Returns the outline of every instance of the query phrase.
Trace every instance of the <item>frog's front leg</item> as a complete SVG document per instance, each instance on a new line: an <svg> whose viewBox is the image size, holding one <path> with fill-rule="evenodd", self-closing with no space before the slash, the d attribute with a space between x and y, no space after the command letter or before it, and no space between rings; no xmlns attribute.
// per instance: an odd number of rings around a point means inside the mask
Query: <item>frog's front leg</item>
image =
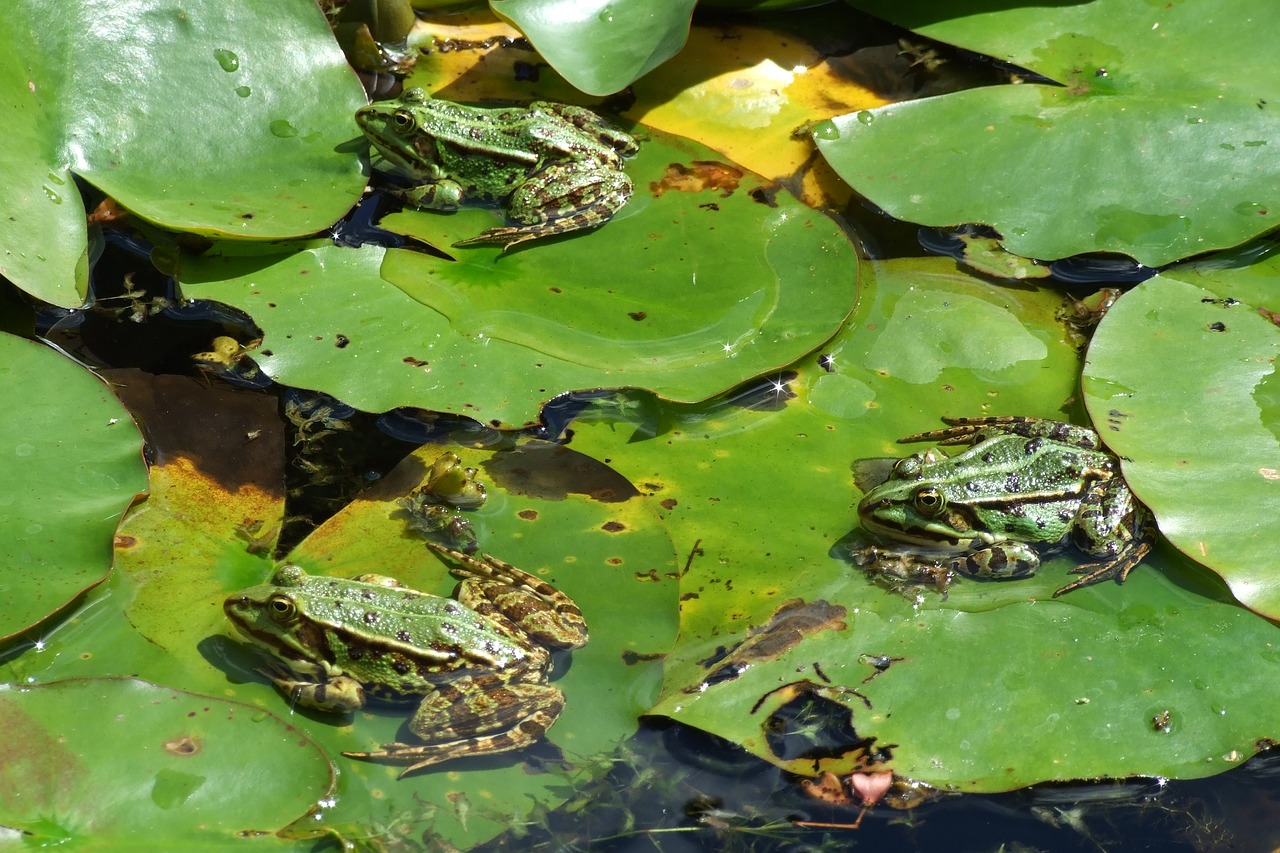
<svg viewBox="0 0 1280 853"><path fill-rule="evenodd" d="M998 542L971 550L960 555L945 558L939 562L945 568L975 578L994 580L1010 580L1030 577L1040 567L1040 557L1029 545L1016 542Z"/></svg>
<svg viewBox="0 0 1280 853"><path fill-rule="evenodd" d="M461 247L480 244L501 244L504 252L523 242L601 225L608 220L627 202L633 191L633 185L626 173L605 164L592 165L579 161L551 164L517 188L508 199L506 209L508 216L521 225L491 228L474 237L452 244Z"/></svg>
<svg viewBox="0 0 1280 853"><path fill-rule="evenodd" d="M424 698L407 728L424 743L384 743L380 750L360 753L344 752L349 758L382 759L410 764L399 776L404 776L419 769L459 757L494 754L525 748L540 740L562 712L565 702L564 694L553 686L537 683L512 683L498 674L463 677L438 687Z"/></svg>
<svg viewBox="0 0 1280 853"><path fill-rule="evenodd" d="M1154 542L1154 521L1148 509L1136 499L1122 479L1116 478L1092 483L1084 496L1075 520L1073 539L1078 549L1097 560L1077 566L1073 571L1084 576L1054 592L1054 597L1111 578L1122 584L1150 550Z"/></svg>
<svg viewBox="0 0 1280 853"><path fill-rule="evenodd" d="M356 680L344 675L326 676L319 666L309 667L316 672L296 672L273 663L268 667L258 671L269 678L284 695L294 703L329 713L346 713L365 707L366 698L362 685ZM303 665L299 664L300 669L308 669Z"/></svg>
<svg viewBox="0 0 1280 853"><path fill-rule="evenodd" d="M417 208L448 212L458 210L464 196L463 188L457 181L447 177L442 176L427 183L404 189L394 190L392 194L407 204Z"/></svg>

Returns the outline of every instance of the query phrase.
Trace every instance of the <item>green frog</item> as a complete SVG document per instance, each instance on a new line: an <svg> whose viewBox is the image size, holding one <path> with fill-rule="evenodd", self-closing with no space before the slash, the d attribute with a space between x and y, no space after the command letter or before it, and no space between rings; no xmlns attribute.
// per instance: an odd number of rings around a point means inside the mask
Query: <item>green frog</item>
<svg viewBox="0 0 1280 853"><path fill-rule="evenodd" d="M1155 525L1149 511L1135 498L1121 476L1118 460L1104 449L1097 433L1087 428L1051 420L1011 417L943 418L949 427L902 438L901 442L932 440L945 445L968 444L970 448L950 458L935 449L898 460L885 474L879 459L855 462L855 478L866 493L857 507L861 526L872 535L901 547L877 557L899 562L908 551L919 563L979 578L1010 579L1031 576L1040 565L1040 554L1072 545L1093 560L1072 570L1083 576L1053 593L1055 597L1111 577L1121 584L1152 547Z"/></svg>
<svg viewBox="0 0 1280 853"><path fill-rule="evenodd" d="M563 711L565 696L547 681L551 649L574 649L587 643L587 628L576 604L543 580L488 555L472 556L430 542L430 546L455 565L453 574L462 579L455 599L419 592L382 575L362 575L351 580L310 575L296 565L282 565L268 582L228 596L223 607L234 628L273 657L270 671L262 671L284 694L297 703L326 712L350 712L364 707L368 696L386 702L417 705L407 727L422 743L387 743L379 751L343 753L349 757L410 763L400 776L455 757L498 753L523 748L539 739Z"/></svg>
<svg viewBox="0 0 1280 853"><path fill-rule="evenodd" d="M492 228L453 245L498 244L505 251L527 241L601 225L625 205L634 188L623 168L623 158L639 149L635 140L583 107L535 100L526 107L481 108L433 98L420 89L409 89L396 101L374 103L357 111L355 121L386 162L423 184L400 193L413 206L444 211L456 210L464 201L498 202L515 225Z"/></svg>

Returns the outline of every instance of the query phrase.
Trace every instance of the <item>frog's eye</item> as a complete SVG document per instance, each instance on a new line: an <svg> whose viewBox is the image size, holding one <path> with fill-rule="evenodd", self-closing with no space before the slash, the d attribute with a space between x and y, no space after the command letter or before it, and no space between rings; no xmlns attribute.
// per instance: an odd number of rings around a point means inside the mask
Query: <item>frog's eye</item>
<svg viewBox="0 0 1280 853"><path fill-rule="evenodd" d="M407 133L414 130L416 123L415 118L412 112L404 109L394 111L391 117L392 123L395 131L401 133Z"/></svg>
<svg viewBox="0 0 1280 853"><path fill-rule="evenodd" d="M933 516L941 512L945 506L945 498L937 488L927 486L917 489L912 496L913 507L922 515Z"/></svg>
<svg viewBox="0 0 1280 853"><path fill-rule="evenodd" d="M283 595L274 595L268 601L268 607L269 613L272 619L278 622L287 622L292 620L296 614L296 605L292 599Z"/></svg>

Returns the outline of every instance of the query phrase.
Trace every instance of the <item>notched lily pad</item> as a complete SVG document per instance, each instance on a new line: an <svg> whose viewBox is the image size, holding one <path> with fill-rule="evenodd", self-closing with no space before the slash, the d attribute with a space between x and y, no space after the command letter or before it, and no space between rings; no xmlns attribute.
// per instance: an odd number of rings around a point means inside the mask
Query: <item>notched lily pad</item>
<svg viewBox="0 0 1280 853"><path fill-rule="evenodd" d="M315 4L285 1L256 7L205 0L99 3L88 0L19 0L0 8L0 108L14 132L0 156L11 190L0 199L0 245L5 275L25 290L53 304L74 308L84 300L88 271L84 206L73 176L83 178L140 217L179 230L259 239L311 233L329 226L356 200L364 183L351 116L365 97Z"/></svg>
<svg viewBox="0 0 1280 853"><path fill-rule="evenodd" d="M1103 583L1051 601L1073 559L1056 557L1029 579L990 583L962 577L945 590L923 587L908 596L875 584L849 559L848 544L858 531L852 460L900 458L913 450L896 439L935 427L941 415L1014 413L1050 417L1076 392L1080 356L1055 314L1062 297L1049 289L1000 288L954 271L954 263L935 259L882 264L865 283L865 298L843 333L793 369L791 399L777 412L718 408L679 418L662 435L650 439L608 423L573 423L573 446L607 458L663 501L674 540L697 544L681 577L681 640L665 658L663 698L649 711L737 743L756 756L800 774L888 771L941 788L999 792L1041 782L1138 775L1195 778L1235 767L1280 733L1280 714L1271 689L1280 639L1274 624L1233 603L1215 577L1167 547L1150 554L1123 584ZM830 612L808 632L783 629L791 598ZM1224 346L1222 363L1270 373L1269 351L1256 346L1251 360ZM970 346L976 319L998 319L985 326L996 339L985 356ZM1135 316L1154 330L1164 312L1154 292ZM1139 334L1119 359L1136 363L1151 342ZM873 463L855 472L867 486L885 475ZM1232 313L1218 293L1212 306L1230 330ZM1207 482L1190 487L1211 497L1215 488ZM1159 347L1151 358L1170 363Z"/></svg>
<svg viewBox="0 0 1280 853"><path fill-rule="evenodd" d="M491 6L497 14L521 29L545 60L576 87L591 94L602 95L619 91L678 52L686 40L695 0L491 0Z"/></svg>

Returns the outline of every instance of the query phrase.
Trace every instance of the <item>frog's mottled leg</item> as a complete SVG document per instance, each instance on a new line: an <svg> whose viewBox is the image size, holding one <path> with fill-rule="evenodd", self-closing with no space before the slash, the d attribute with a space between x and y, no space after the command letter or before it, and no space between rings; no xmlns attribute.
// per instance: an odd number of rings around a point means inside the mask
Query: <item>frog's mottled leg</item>
<svg viewBox="0 0 1280 853"><path fill-rule="evenodd" d="M529 105L529 111L538 111L555 116L567 121L613 148L620 154L627 155L635 153L639 146L633 137L617 128L594 112L583 107L555 102L535 101Z"/></svg>
<svg viewBox="0 0 1280 853"><path fill-rule="evenodd" d="M457 601L489 619L499 615L514 624L530 638L539 643L553 648L572 649L585 645L588 639L587 627L580 610L572 599L551 585L531 574L487 554L481 554L476 557L430 542L431 548L460 567L453 574L463 579Z"/></svg>
<svg viewBox="0 0 1280 853"><path fill-rule="evenodd" d="M1053 593L1054 597L1111 578L1122 584L1153 546L1155 525L1149 510L1138 502L1120 478L1094 482L1087 492L1076 520L1075 544L1084 553L1100 559L1079 566L1071 571L1084 576Z"/></svg>
<svg viewBox="0 0 1280 853"><path fill-rule="evenodd" d="M288 669L273 662L269 666L258 671L272 681L275 685L292 703L331 713L345 713L363 708L367 702L362 685L356 680L346 676L327 677L321 667L307 667L300 663L296 664L303 675L311 675L311 678L300 678Z"/></svg>
<svg viewBox="0 0 1280 853"><path fill-rule="evenodd" d="M343 752L348 758L381 759L411 764L400 775L459 757L494 754L525 748L540 740L562 712L566 700L559 689L546 684L508 683L499 675L465 677L441 686L426 697L409 723L409 730L424 743L387 743L380 750L368 752Z"/></svg>
<svg viewBox="0 0 1280 853"><path fill-rule="evenodd" d="M519 187L508 199L507 210L509 217L522 225L491 228L475 237L453 243L459 247L482 244L501 244L504 252L524 242L602 225L623 207L633 192L633 183L623 171L603 167L584 171L578 163L552 164Z"/></svg>
<svg viewBox="0 0 1280 853"><path fill-rule="evenodd" d="M1012 580L1033 576L1040 565L1039 555L1027 544L1015 542L1005 542L994 544L952 557L945 557L937 561L943 568L976 578L994 580Z"/></svg>
<svg viewBox="0 0 1280 853"><path fill-rule="evenodd" d="M960 418L944 417L943 421L951 426L945 428L921 433L899 439L899 444L925 440L936 441L944 445L973 444L996 435L1009 434L1032 438L1044 438L1087 449L1102 449L1101 441L1095 430L1073 424L1047 419L1011 416Z"/></svg>

